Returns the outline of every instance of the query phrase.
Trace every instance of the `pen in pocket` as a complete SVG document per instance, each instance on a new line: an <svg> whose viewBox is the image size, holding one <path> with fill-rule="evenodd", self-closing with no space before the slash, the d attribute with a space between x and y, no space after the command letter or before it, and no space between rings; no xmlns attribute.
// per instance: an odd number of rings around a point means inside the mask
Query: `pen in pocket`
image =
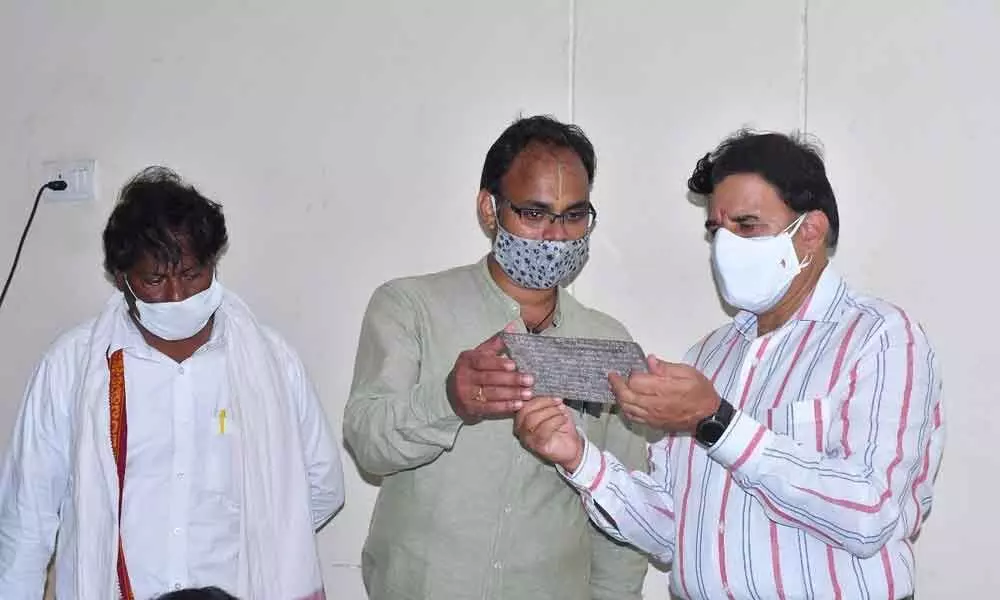
<svg viewBox="0 0 1000 600"><path fill-rule="evenodd" d="M225 434L226 420L226 409L219 409L218 414L219 434Z"/></svg>

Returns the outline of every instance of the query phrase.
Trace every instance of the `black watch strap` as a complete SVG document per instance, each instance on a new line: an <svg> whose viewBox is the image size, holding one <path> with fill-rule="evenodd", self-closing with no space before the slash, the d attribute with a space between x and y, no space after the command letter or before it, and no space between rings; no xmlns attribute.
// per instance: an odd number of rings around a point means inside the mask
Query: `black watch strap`
<svg viewBox="0 0 1000 600"><path fill-rule="evenodd" d="M726 400L722 399L718 408L715 413L706 417L697 425L694 438L701 444L706 447L711 448L722 436L730 424L735 413L735 408Z"/></svg>

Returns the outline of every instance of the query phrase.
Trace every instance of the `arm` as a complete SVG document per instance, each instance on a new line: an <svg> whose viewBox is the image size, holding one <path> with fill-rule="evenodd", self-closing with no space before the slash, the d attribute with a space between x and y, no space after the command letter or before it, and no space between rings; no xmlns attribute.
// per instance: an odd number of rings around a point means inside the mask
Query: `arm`
<svg viewBox="0 0 1000 600"><path fill-rule="evenodd" d="M709 453L712 458L729 469L738 485L756 498L772 520L797 528L860 557L874 556L892 537L913 537L930 509L934 475L941 456L943 433L939 400L940 384L935 356L921 330L902 315L867 342L852 365L848 362L830 391L831 414L823 415L829 440L822 452L789 436L776 434L744 413L737 412L731 425Z"/></svg>
<svg viewBox="0 0 1000 600"><path fill-rule="evenodd" d="M591 531L592 560L591 565L591 595L594 600L629 598L640 599L648 562L647 558L634 549L622 544L624 540L612 533L612 537L595 527ZM630 430L618 415L605 414L602 420L593 424L604 429L604 448L608 458L614 461L631 483L634 477L650 478L643 472L649 469L646 438ZM598 514L607 523L597 506L609 513L617 524L618 518L604 506L605 501L617 514L622 512L622 503L615 503L610 489L605 487L597 494L583 496L585 505L595 524L602 523L593 516ZM599 453L598 449L587 442L584 447ZM668 531L673 535L672 523Z"/></svg>
<svg viewBox="0 0 1000 600"><path fill-rule="evenodd" d="M631 471L610 452L602 452L588 440L585 440L582 462L571 475L559 468L564 477L579 491L591 520L603 531L616 540L630 544L650 555L663 564L671 563L674 553L675 535L674 504L670 487L668 438L649 446L649 474L639 471Z"/></svg>
<svg viewBox="0 0 1000 600"><path fill-rule="evenodd" d="M369 304L362 325L351 392L344 414L344 434L359 464L364 470L377 475L386 475L427 464L453 445L462 423L449 403L444 375L440 380L418 382L421 358L415 308L390 283L377 289Z"/></svg>
<svg viewBox="0 0 1000 600"><path fill-rule="evenodd" d="M337 442L332 432L314 386L297 354L289 347L285 346L290 387L294 394L302 445L310 488L310 500L314 527L318 530L344 505L345 493L342 464Z"/></svg>
<svg viewBox="0 0 1000 600"><path fill-rule="evenodd" d="M60 523L60 510L67 492L71 438L71 426L68 408L73 385L71 361L47 357L41 363L33 376L14 426L12 437L0 474L0 598L42 599L48 564L53 552L56 534Z"/></svg>

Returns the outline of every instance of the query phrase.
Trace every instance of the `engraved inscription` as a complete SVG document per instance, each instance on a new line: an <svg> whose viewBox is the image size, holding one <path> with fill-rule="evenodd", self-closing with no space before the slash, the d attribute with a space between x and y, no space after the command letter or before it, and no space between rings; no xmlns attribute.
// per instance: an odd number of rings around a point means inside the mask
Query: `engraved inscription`
<svg viewBox="0 0 1000 600"><path fill-rule="evenodd" d="M635 342L582 338L567 338L503 332L501 335L519 371L535 376L534 393L538 396L555 396L563 399L602 403L615 402L607 377L609 373L615 371L626 377L634 371L647 372L645 356L640 346Z"/></svg>

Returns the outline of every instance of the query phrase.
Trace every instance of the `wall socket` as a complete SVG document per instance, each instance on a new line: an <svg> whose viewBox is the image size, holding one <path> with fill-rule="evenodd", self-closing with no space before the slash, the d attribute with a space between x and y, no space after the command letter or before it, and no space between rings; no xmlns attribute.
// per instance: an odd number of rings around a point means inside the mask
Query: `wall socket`
<svg viewBox="0 0 1000 600"><path fill-rule="evenodd" d="M46 190L45 197L47 201L70 202L93 202L96 198L97 181L96 166L96 161L92 159L82 159L78 160L58 161L47 161L43 163L43 182L54 180L62 180L67 183L67 187L64 191Z"/></svg>

